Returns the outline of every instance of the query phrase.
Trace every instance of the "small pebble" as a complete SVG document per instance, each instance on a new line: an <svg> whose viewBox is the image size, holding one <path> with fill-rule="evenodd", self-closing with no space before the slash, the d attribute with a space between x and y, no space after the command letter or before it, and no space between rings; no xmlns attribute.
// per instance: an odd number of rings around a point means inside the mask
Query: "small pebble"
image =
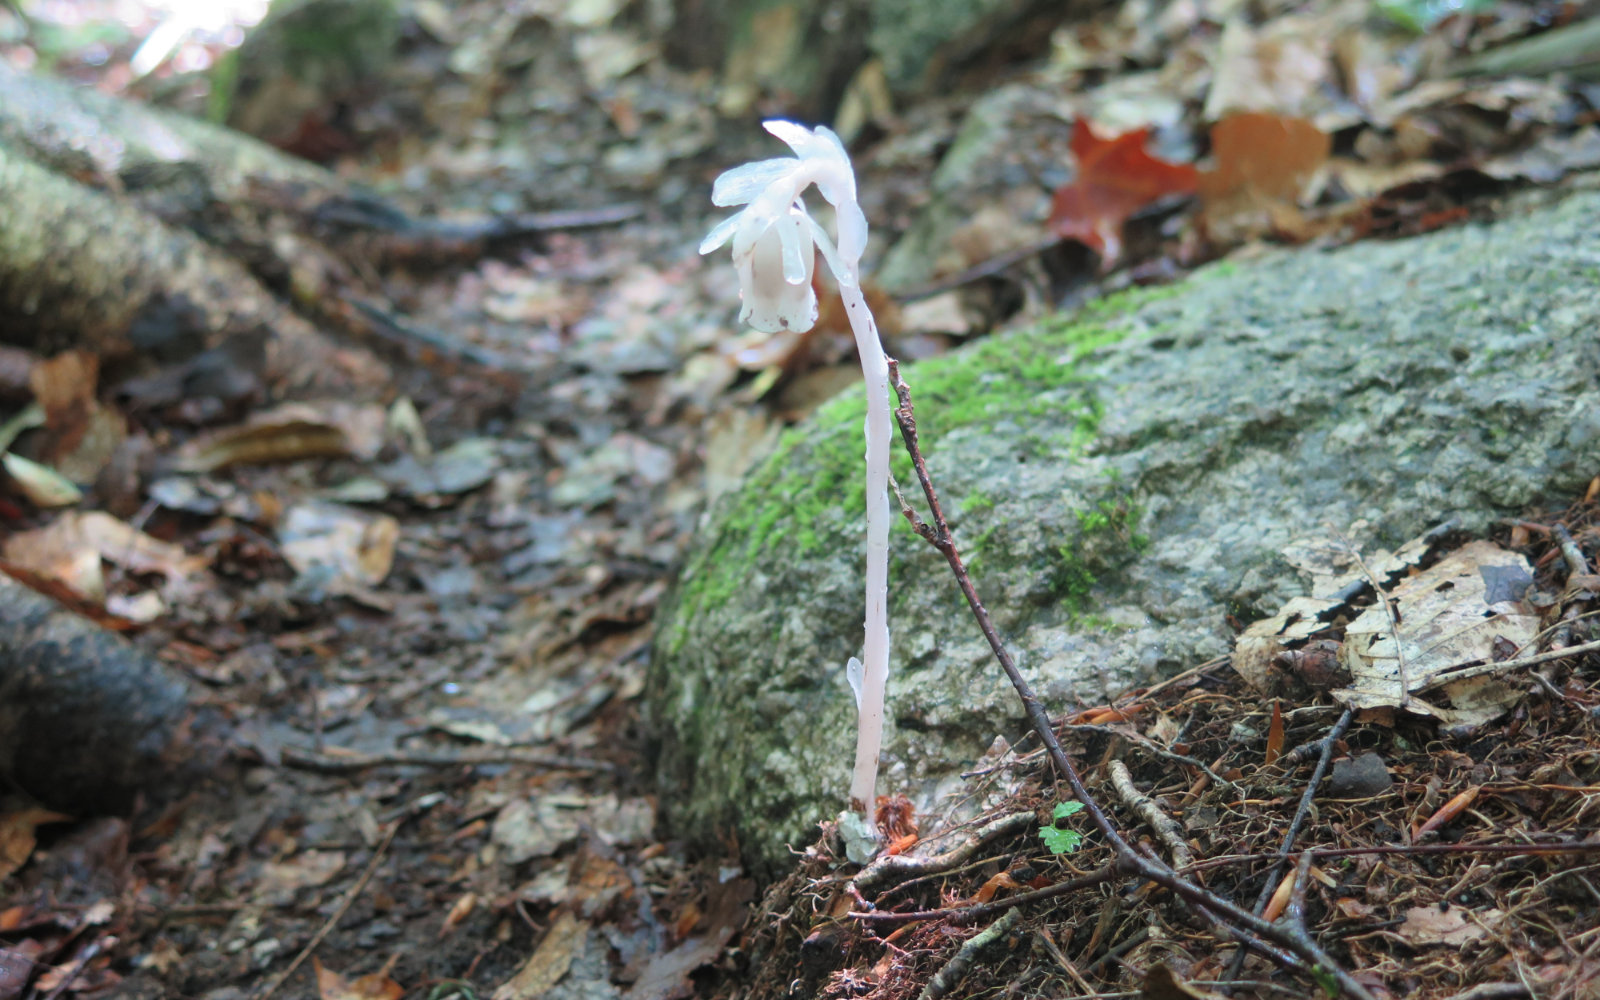
<svg viewBox="0 0 1600 1000"><path fill-rule="evenodd" d="M1385 760L1378 753L1366 753L1351 759L1335 761L1328 783L1328 794L1333 797L1350 799L1367 798L1383 794L1393 785Z"/></svg>

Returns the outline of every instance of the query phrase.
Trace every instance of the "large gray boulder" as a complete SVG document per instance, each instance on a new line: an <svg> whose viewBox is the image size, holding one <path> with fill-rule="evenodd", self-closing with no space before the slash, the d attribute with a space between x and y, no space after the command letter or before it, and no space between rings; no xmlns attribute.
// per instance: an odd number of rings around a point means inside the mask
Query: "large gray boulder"
<svg viewBox="0 0 1600 1000"><path fill-rule="evenodd" d="M1306 579L1285 554L1306 538L1349 538L1362 547L1393 546L1449 517L1473 532L1539 501L1567 503L1600 471L1600 213L1600 194L1580 193L1552 206L1511 209L1504 220L1392 243L1365 242L1328 253L1301 249L1206 268L1178 286L1107 303L908 368L930 465L988 608L1048 707L1056 712L1230 650L1229 614L1248 621L1304 590ZM861 431L864 403L854 389L785 436L775 452L711 512L661 618L647 692L659 744L664 805L681 832L708 840L734 833L750 859L771 867L844 803L853 748L854 706L842 667L861 645ZM937 553L902 526L892 536L890 731L880 792L905 792L925 807L1000 734L1017 739L1025 722Z"/></svg>

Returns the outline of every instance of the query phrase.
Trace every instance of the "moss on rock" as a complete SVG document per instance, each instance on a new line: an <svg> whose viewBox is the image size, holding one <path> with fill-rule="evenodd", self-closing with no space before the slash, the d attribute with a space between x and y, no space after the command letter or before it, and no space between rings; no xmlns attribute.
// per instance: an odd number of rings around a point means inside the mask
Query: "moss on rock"
<svg viewBox="0 0 1600 1000"><path fill-rule="evenodd" d="M1227 614L1265 613L1304 588L1304 577L1282 553L1294 542L1335 528L1365 547L1393 546L1451 516L1472 530L1541 498L1564 502L1600 470L1600 297L1585 246L1600 229L1600 195L1586 194L1485 227L1460 228L1401 243L1363 243L1330 253L1296 251L1214 268L1160 293L1139 293L907 368L930 468L995 623L1052 711L1101 700L1127 684L1228 651ZM752 861L770 870L843 803L854 742L854 709L842 666L861 644L862 401L857 389L785 435L774 453L712 513L662 614L646 697L658 744L664 808L680 832L712 843L731 833ZM998 734L1016 740L1025 724L939 555L904 528L891 536L891 724L880 785L931 809ZM903 456L895 475L911 483Z"/></svg>

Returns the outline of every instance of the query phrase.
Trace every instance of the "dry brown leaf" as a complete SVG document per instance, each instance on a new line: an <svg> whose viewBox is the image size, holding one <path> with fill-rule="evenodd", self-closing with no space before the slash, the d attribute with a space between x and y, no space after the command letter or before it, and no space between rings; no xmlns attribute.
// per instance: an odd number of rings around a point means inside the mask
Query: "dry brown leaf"
<svg viewBox="0 0 1600 1000"><path fill-rule="evenodd" d="M1532 583L1531 568L1523 557L1487 541L1474 541L1451 554L1436 565L1398 584L1389 594L1399 626L1395 628L1381 603L1365 609L1347 628L1340 659L1352 677L1351 687L1333 691L1335 699L1358 710L1392 706L1435 717L1451 725L1479 725L1492 719L1520 698L1521 691L1486 676L1442 684L1453 705L1447 708L1428 703L1415 695L1437 686L1435 678L1465 664L1492 661L1497 638L1526 649L1538 632L1538 614L1522 600ZM1401 690L1402 660L1408 692Z"/></svg>
<svg viewBox="0 0 1600 1000"><path fill-rule="evenodd" d="M175 457L174 468L186 472L209 472L233 466L293 461L302 459L350 456L363 459L375 457L383 444L387 415L383 407L376 405L355 405L339 402L326 402L318 404L291 403L255 415L246 423L207 434L186 444Z"/></svg>
<svg viewBox="0 0 1600 1000"><path fill-rule="evenodd" d="M50 430L65 434L81 431L81 425L94 405L94 396L98 381L98 359L87 352L72 350L35 364L30 372L29 385L34 397L46 413L46 425Z"/></svg>
<svg viewBox="0 0 1600 1000"><path fill-rule="evenodd" d="M710 503L742 482L745 473L762 457L771 452L779 436L782 427L769 417L765 409L728 407L717 411L707 420L705 452L705 475L706 503Z"/></svg>
<svg viewBox="0 0 1600 1000"><path fill-rule="evenodd" d="M1232 664L1235 671L1257 690L1270 691L1274 685L1274 659L1285 650L1299 646L1328 629L1335 618L1349 610L1347 599L1337 596L1366 581L1366 575L1356 566L1354 556L1341 557L1337 554L1348 549L1338 538L1298 538L1283 550L1284 557L1312 577L1311 596L1292 597L1274 616L1252 623L1238 639ZM1409 541L1396 552L1381 551L1365 557L1365 565L1382 580L1404 573L1424 559L1433 547L1424 537Z"/></svg>
<svg viewBox="0 0 1600 1000"><path fill-rule="evenodd" d="M1285 741L1285 730L1281 702L1275 699L1273 703L1273 709L1265 751L1264 763L1269 766L1274 763L1282 753Z"/></svg>
<svg viewBox="0 0 1600 1000"><path fill-rule="evenodd" d="M1329 160L1327 174L1348 195L1357 203L1406 185L1440 176L1445 168L1438 163L1424 160L1409 160L1396 164L1370 163L1354 159L1338 157Z"/></svg>
<svg viewBox="0 0 1600 1000"><path fill-rule="evenodd" d="M1026 888L1007 872L1000 872L985 881L973 898L975 903L987 903L991 901L1000 889L1016 890Z"/></svg>
<svg viewBox="0 0 1600 1000"><path fill-rule="evenodd" d="M1348 95L1357 106L1369 114L1409 82L1411 71L1403 61L1396 59L1392 37L1367 31L1341 32L1334 40L1333 54Z"/></svg>
<svg viewBox="0 0 1600 1000"><path fill-rule="evenodd" d="M450 934L472 913L476 906L477 900L476 894L470 891L462 894L452 905L447 913L440 930L441 936Z"/></svg>
<svg viewBox="0 0 1600 1000"><path fill-rule="evenodd" d="M1259 112L1242 112L1229 115L1211 127L1212 150L1216 166L1200 176L1199 192L1209 205L1223 205L1227 200L1245 198L1254 201L1296 203L1309 182L1326 161L1332 146L1331 138L1306 119Z"/></svg>
<svg viewBox="0 0 1600 1000"><path fill-rule="evenodd" d="M1493 927L1505 918L1503 911L1496 909L1474 911L1470 921L1468 911L1457 906L1442 910L1437 905L1416 907L1408 909L1403 923L1394 932L1412 946L1443 945L1453 947L1461 947L1485 938Z"/></svg>
<svg viewBox="0 0 1600 1000"><path fill-rule="evenodd" d="M103 560L134 574L158 574L165 578L165 591L182 594L196 584L208 565L205 557L189 555L181 546L161 541L102 511L67 512L43 528L13 535L3 544L4 559L21 567L64 584L82 599L102 604L106 598L106 587L100 564Z"/></svg>
<svg viewBox="0 0 1600 1000"><path fill-rule="evenodd" d="M27 500L38 508L46 509L73 505L83 498L82 491L68 478L56 470L16 454L8 452L0 457L5 471L12 483Z"/></svg>
<svg viewBox="0 0 1600 1000"><path fill-rule="evenodd" d="M311 502L294 506L286 511L279 528L280 546L283 557L301 576L317 575L316 582L330 593L354 595L382 583L392 567L400 530L399 522L389 515L377 515L330 503Z"/></svg>
<svg viewBox="0 0 1600 1000"><path fill-rule="evenodd" d="M1316 228L1299 207L1316 183L1331 148L1331 138L1308 120L1259 112L1243 112L1230 115L1211 128L1214 169L1201 175L1199 189L1204 204L1200 218L1207 235L1217 243L1232 244L1267 235L1299 242L1313 236Z"/></svg>
<svg viewBox="0 0 1600 1000"><path fill-rule="evenodd" d="M570 913L563 911L559 915L534 952L512 978L497 989L492 996L492 1000L536 1000L556 985L570 968L574 960L582 955L585 947L589 924L579 920Z"/></svg>
<svg viewBox="0 0 1600 1000"><path fill-rule="evenodd" d="M1292 115L1307 115L1312 109L1313 101L1332 70L1329 52L1330 39L1325 28L1311 19L1291 16L1279 18L1259 29L1250 27L1241 16L1230 20L1225 27L1213 65L1213 77L1203 112L1204 120L1216 121L1233 111L1266 111Z"/></svg>
<svg viewBox="0 0 1600 1000"><path fill-rule="evenodd" d="M1275 889L1262 913L1263 920L1276 921L1285 911L1291 899L1298 875L1297 870L1292 869L1284 875Z"/></svg>
<svg viewBox="0 0 1600 1000"><path fill-rule="evenodd" d="M262 867L261 877L252 890L254 897L261 898L290 894L301 889L327 884L342 871L346 862L346 854L341 851L308 850L288 860L267 863Z"/></svg>
<svg viewBox="0 0 1600 1000"><path fill-rule="evenodd" d="M388 976L388 969L394 962L387 963L384 969L349 980L325 966L313 955L313 962L320 1000L400 1000L406 990Z"/></svg>
<svg viewBox="0 0 1600 1000"><path fill-rule="evenodd" d="M1412 837L1413 842L1451 821L1475 802L1481 789L1475 785L1454 796L1437 810L1432 816L1415 830Z"/></svg>
<svg viewBox="0 0 1600 1000"><path fill-rule="evenodd" d="M83 351L68 351L34 365L30 373L29 384L36 401L45 413L45 442L38 456L42 463L59 471L66 479L76 482L91 482L105 466L126 435L126 424L121 414L100 404L96 397L99 373L98 357Z"/></svg>
<svg viewBox="0 0 1600 1000"><path fill-rule="evenodd" d="M1551 133L1542 137L1530 147L1482 162L1480 169L1487 175L1504 180L1527 180L1537 183L1552 183L1575 171L1592 169L1600 164L1600 126L1591 125L1570 135Z"/></svg>
<svg viewBox="0 0 1600 1000"><path fill-rule="evenodd" d="M595 917L607 910L617 899L630 895L633 887L633 882L622 865L592 852L585 852L578 871L570 882L571 896L576 907L586 917Z"/></svg>
<svg viewBox="0 0 1600 1000"><path fill-rule="evenodd" d="M35 831L41 825L71 820L69 816L37 807L32 807L0 814L0 883L24 865L32 853L36 842Z"/></svg>
<svg viewBox="0 0 1600 1000"><path fill-rule="evenodd" d="M1144 1000L1221 1000L1220 994L1204 990L1184 982L1163 962L1157 962L1147 970L1139 995Z"/></svg>
<svg viewBox="0 0 1600 1000"><path fill-rule="evenodd" d="M1058 236L1079 241L1100 255L1102 269L1109 270L1121 256L1123 225L1133 214L1167 196L1192 194L1196 189L1198 173L1192 165L1167 162L1151 156L1145 149L1150 129L1141 129L1106 138L1097 135L1088 121L1080 117L1075 121L1070 147L1077 161L1077 174L1073 181L1057 189L1052 198L1048 227Z"/></svg>
<svg viewBox="0 0 1600 1000"><path fill-rule="evenodd" d="M716 886L707 905L708 928L704 933L687 939L669 951L654 956L646 965L639 978L625 996L626 1000L668 1000L689 995L692 990L687 978L695 969L716 960L742 921L746 904L755 891L753 881L740 878ZM838 896L848 906L849 898L842 893Z"/></svg>

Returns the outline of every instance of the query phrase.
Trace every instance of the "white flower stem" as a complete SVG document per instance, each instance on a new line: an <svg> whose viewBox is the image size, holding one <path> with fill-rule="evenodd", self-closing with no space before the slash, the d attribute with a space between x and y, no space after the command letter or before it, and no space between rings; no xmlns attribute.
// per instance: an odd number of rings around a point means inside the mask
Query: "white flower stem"
<svg viewBox="0 0 1600 1000"><path fill-rule="evenodd" d="M891 514L888 489L891 422L887 360L874 321L858 283L840 281L840 292L852 327L865 378L867 397L866 436L866 507L867 519L864 668L860 695L857 752L851 788L851 808L863 810L871 826L876 797L876 782L884 725L889 639L887 614L888 542Z"/></svg>

